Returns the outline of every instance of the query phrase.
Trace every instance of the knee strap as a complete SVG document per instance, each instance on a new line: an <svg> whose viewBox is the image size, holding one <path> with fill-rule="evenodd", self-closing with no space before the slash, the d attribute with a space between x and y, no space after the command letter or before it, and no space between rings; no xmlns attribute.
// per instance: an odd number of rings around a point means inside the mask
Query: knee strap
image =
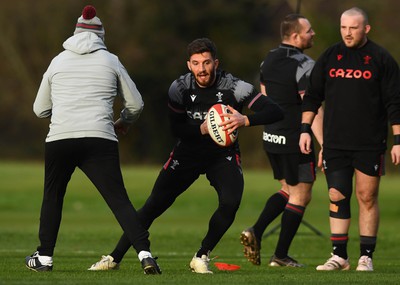
<svg viewBox="0 0 400 285"><path fill-rule="evenodd" d="M351 215L350 199L347 197L346 197L343 199L338 201L334 201L330 200L330 217L340 219L348 219L352 216Z"/></svg>
<svg viewBox="0 0 400 285"><path fill-rule="evenodd" d="M333 188L342 194L345 198L338 201L334 201L330 200L330 217L334 218L343 219L349 219L351 216L351 207L350 202L352 194L352 184L353 170L350 168L346 168L327 174L327 178L328 184L329 189Z"/></svg>

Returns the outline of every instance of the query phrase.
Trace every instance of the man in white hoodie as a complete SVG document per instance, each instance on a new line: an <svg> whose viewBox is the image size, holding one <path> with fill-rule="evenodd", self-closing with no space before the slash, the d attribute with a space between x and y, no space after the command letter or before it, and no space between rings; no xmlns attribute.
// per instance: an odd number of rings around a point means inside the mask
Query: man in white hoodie
<svg viewBox="0 0 400 285"><path fill-rule="evenodd" d="M104 30L93 6L86 6L78 19L74 34L62 44L65 50L55 57L44 74L33 107L35 114L40 118L50 118L50 129L45 141L45 174L44 195L41 209L39 235L40 243L35 253L25 259L26 266L33 271L51 271L53 267L53 254L61 221L63 200L69 180L76 167L80 168L94 184L110 208L138 254L143 269L146 274L161 274L161 270L150 252L149 232L141 226L135 209L129 199L124 184L120 167L117 133L126 134L130 124L137 120L144 106L142 98L136 86L117 57L109 52L104 44ZM116 96L121 97L124 107L118 120L114 122L113 106Z"/></svg>

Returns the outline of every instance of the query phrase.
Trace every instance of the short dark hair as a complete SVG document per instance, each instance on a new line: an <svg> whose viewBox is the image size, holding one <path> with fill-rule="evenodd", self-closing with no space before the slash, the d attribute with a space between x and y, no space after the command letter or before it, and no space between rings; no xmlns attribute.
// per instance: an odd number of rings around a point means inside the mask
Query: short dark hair
<svg viewBox="0 0 400 285"><path fill-rule="evenodd" d="M210 39L206 38L200 38L193 41L187 46L187 52L189 60L190 58L193 54L197 54L206 52L210 52L213 59L216 59L217 54L217 50L216 46Z"/></svg>
<svg viewBox="0 0 400 285"><path fill-rule="evenodd" d="M307 18L299 14L288 14L283 20L280 27L281 37L282 40L288 37L293 33L299 33L301 28L301 26L299 22L299 19L305 19Z"/></svg>

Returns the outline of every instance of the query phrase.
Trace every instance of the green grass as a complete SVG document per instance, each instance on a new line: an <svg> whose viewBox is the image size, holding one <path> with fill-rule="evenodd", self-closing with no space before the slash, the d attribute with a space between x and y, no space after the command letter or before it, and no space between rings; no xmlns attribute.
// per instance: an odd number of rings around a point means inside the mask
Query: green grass
<svg viewBox="0 0 400 285"><path fill-rule="evenodd" d="M155 222L150 230L153 254L158 256L163 272L161 276L144 276L135 252L131 249L123 261L120 271L104 272L90 272L85 270L103 254L108 254L113 248L122 232L110 211L95 189L80 170L76 171L70 183L65 200L62 222L54 258L54 272L38 273L27 270L24 265L24 257L34 251L38 243L37 233L43 184L43 164L37 163L0 162L0 284L208 284L378 284L400 284L399 231L400 206L398 208L400 177L389 174L382 179L380 196L381 222L377 248L374 257L375 272L369 273L354 272L358 255L357 207L353 204L353 223L351 227L349 246L352 270L348 272L316 272L314 267L329 258L330 250L327 195L324 176L320 175L314 188L313 199L305 214L305 220L323 233L323 237L317 235L303 224L300 228L290 250L291 255L308 266L304 268L269 268L265 263L273 253L278 236L277 231L263 239L262 266L253 266L243 258L241 245L238 238L241 231L255 222L268 196L278 189L277 182L272 179L271 173L265 170L245 170L245 193L234 223L211 254L219 257L214 260L241 265L241 270L230 272L219 271L212 266L215 274L206 276L190 272L188 264L197 249L206 231L209 219L216 205L216 195L203 176L189 190L179 197L173 206ZM148 196L159 169L154 167L122 166L126 185L134 207L140 207ZM267 231L279 223L278 219Z"/></svg>

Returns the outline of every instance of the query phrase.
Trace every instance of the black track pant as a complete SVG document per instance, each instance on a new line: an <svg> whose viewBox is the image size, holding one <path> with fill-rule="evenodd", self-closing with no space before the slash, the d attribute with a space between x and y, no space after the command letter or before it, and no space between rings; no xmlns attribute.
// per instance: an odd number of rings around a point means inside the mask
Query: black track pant
<svg viewBox="0 0 400 285"><path fill-rule="evenodd" d="M216 190L218 197L218 205L209 222L208 232L202 241L201 248L212 251L222 237L229 228L233 222L241 201L244 185L242 170L240 164L240 156L234 152L228 152L212 159L202 156L185 156L184 154L172 153L170 158L161 170L150 195L142 208L138 210L138 214L143 226L148 229L156 218L166 211L173 203L177 197L189 188L192 183L198 179L201 174L205 174L211 185ZM126 234L123 234L114 252L118 252L120 259L129 250L129 243Z"/></svg>
<svg viewBox="0 0 400 285"><path fill-rule="evenodd" d="M124 185L120 167L119 158L118 143L115 141L97 138L83 138L79 139L68 139L45 143L45 179L44 192L40 217L40 226L39 233L40 245L38 249L40 255L52 256L53 254L61 221L62 215L63 200L66 192L67 185L76 167L81 169L96 187L112 211L127 236L129 246L132 244L137 251L145 250L149 251L150 244L148 238L149 234L141 225L138 219L137 213L129 199Z"/></svg>

